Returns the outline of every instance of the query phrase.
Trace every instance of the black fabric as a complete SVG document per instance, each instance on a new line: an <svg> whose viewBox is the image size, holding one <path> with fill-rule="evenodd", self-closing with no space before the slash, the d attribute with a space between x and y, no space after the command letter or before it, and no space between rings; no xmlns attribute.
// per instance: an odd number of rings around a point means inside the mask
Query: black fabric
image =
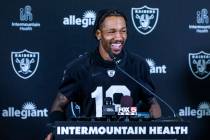
<svg viewBox="0 0 210 140"><path fill-rule="evenodd" d="M45 131L45 136L46 138L48 134L53 133L53 140L54 140L54 135L55 131L54 133L55 129L54 122L57 121L65 121L66 119L66 114L64 112L58 111L54 111L50 113L48 119L49 119L47 124L46 125L44 133Z"/></svg>
<svg viewBox="0 0 210 140"><path fill-rule="evenodd" d="M50 113L49 116L49 123L54 123L56 121L65 121L66 120L66 116L64 112L58 111L54 111Z"/></svg>
<svg viewBox="0 0 210 140"><path fill-rule="evenodd" d="M106 92L114 92L113 94L120 94L119 90L115 92L115 87L120 88L127 94L128 94L127 88L130 92L130 96L134 99L133 100L135 106L139 101L143 101L144 103L148 103L153 96L149 94L137 84L117 69L115 63L113 62L103 60L97 48L94 52L88 53L74 60L68 64L64 74L63 81L59 89L62 94L64 95L71 101L77 102L81 109L81 116L95 116L96 105L95 102L95 98L92 98L91 95L98 87L102 87L103 99L108 96ZM137 80L145 83L151 90L155 91L154 87L151 80L149 72L149 68L145 60L141 57L129 52L124 49L121 54L117 57L117 61L119 61L119 66L132 76ZM112 78L107 74L110 70L116 72ZM115 98L112 100L118 102ZM113 95L113 98L117 97Z"/></svg>

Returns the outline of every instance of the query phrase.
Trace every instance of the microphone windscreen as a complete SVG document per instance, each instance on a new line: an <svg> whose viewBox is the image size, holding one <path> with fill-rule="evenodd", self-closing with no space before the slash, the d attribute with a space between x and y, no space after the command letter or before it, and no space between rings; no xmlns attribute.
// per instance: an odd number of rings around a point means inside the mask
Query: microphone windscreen
<svg viewBox="0 0 210 140"><path fill-rule="evenodd" d="M133 103L133 99L129 96L122 96L121 99L120 104L121 102L121 107L132 107Z"/></svg>
<svg viewBox="0 0 210 140"><path fill-rule="evenodd" d="M112 105L113 103L112 102L112 98L111 97L107 97L104 99L105 105Z"/></svg>
<svg viewBox="0 0 210 140"><path fill-rule="evenodd" d="M116 104L120 104L121 98L123 95L122 93L115 93L113 96L113 102Z"/></svg>

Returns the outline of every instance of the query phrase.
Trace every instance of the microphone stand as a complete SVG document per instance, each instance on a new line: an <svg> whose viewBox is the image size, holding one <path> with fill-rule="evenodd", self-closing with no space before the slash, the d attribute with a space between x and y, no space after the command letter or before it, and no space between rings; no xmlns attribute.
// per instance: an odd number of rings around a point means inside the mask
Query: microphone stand
<svg viewBox="0 0 210 140"><path fill-rule="evenodd" d="M116 68L118 69L124 74L136 83L142 87L147 91L154 96L168 107L173 114L173 117L176 118L177 118L182 121L182 117L181 119L178 115L177 116L173 108L166 102L157 95L152 91L145 86L134 78L121 68L120 67L118 64L117 60L116 60L117 58L111 53L109 54L111 58L112 58L114 63L116 64Z"/></svg>
<svg viewBox="0 0 210 140"><path fill-rule="evenodd" d="M124 122L125 120L125 122L129 122L130 120L128 115L126 115L125 118Z"/></svg>

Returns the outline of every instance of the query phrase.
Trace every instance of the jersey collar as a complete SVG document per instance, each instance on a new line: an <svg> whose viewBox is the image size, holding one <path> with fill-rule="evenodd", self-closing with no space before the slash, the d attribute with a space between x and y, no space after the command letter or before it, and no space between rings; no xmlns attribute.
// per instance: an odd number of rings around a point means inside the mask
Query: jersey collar
<svg viewBox="0 0 210 140"><path fill-rule="evenodd" d="M113 68L117 65L112 61L108 61L103 59L99 52L99 48L98 46L94 52L95 59L96 63L102 66L109 68ZM123 64L125 61L127 54L126 50L124 48L122 51L118 56L116 60L118 63L119 61L118 65L123 65Z"/></svg>

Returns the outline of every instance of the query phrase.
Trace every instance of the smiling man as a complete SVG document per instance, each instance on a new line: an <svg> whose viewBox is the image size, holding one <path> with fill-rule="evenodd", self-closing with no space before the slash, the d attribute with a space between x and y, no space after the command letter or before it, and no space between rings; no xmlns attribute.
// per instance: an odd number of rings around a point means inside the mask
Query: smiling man
<svg viewBox="0 0 210 140"><path fill-rule="evenodd" d="M121 97L126 96L132 97L132 106L137 106L138 102L143 102L144 106L142 110L149 112L152 118L159 118L161 115L161 109L155 98L121 71L116 66L116 61L119 67L124 70L138 81L144 82L147 87L154 92L154 87L151 80L148 66L145 60L139 56L129 52L125 48L125 43L127 39L127 20L124 14L117 10L102 10L97 15L94 31L95 36L99 43L94 52L87 53L68 64L63 77L63 80L59 88L58 94L54 102L49 116L51 122L58 121L62 121L66 120L66 116L65 112L67 105L71 102L76 102L80 107L80 116L85 117L102 117L102 107L104 104L107 97L111 98L114 106L116 108L121 106L120 101ZM52 134L49 134L47 139L51 138Z"/></svg>
<svg viewBox="0 0 210 140"><path fill-rule="evenodd" d="M99 41L99 50L100 54L104 60L112 61L112 59L110 57L110 52L114 54L115 55L119 55L121 52L124 46L125 42L127 38L127 29L126 22L123 16L120 16L120 14L115 13L117 14L113 14L113 16L109 16L104 19L100 19L104 21L103 22L101 21L97 24L99 24L97 29L96 32L96 36Z"/></svg>

